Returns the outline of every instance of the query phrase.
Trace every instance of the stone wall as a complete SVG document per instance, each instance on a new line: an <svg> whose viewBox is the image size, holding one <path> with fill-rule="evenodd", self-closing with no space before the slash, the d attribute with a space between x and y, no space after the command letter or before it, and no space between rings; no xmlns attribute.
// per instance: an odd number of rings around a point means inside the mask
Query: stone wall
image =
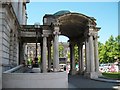
<svg viewBox="0 0 120 90"><path fill-rule="evenodd" d="M26 17L25 4L22 3L24 2L18 2L17 1L21 1L19 0L12 0L13 2L8 3L6 3L6 0L2 0L0 3L0 90L2 86L1 81L2 83L2 72L3 72L17 65L18 65L19 61L18 62L19 58L19 46L18 31L20 24L27 24L25 23L26 21ZM13 1L16 1L17 2L15 2Z"/></svg>
<svg viewBox="0 0 120 90"><path fill-rule="evenodd" d="M3 88L68 88L68 74L65 72L55 72L53 73L3 73L3 80L4 78L3 83Z"/></svg>
<svg viewBox="0 0 120 90"><path fill-rule="evenodd" d="M2 16L2 5L0 3L0 90L2 89L2 42L1 44L2 40L2 26L1 28L2 24L2 18L1 20Z"/></svg>
<svg viewBox="0 0 120 90"><path fill-rule="evenodd" d="M1 30L0 28L0 45L1 43L0 51L1 55L0 53L0 57L2 61L2 63L1 63L3 67L2 70L4 71L10 69L10 65L16 66L18 63L18 55L17 57L18 53L17 55L18 51L18 45L17 47L18 43L18 26L16 18L14 14L15 13L11 11L13 10L9 10L11 9L6 5L3 5L0 11L0 16L1 14L0 21L1 21L0 26Z"/></svg>

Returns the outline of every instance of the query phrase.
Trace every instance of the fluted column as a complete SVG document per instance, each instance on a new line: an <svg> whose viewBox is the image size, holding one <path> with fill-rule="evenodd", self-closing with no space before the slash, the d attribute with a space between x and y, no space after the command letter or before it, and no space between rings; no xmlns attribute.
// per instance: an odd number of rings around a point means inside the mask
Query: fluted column
<svg viewBox="0 0 120 90"><path fill-rule="evenodd" d="M79 72L81 75L81 62L82 64L81 59L81 46L82 45L78 44L78 56L79 68Z"/></svg>
<svg viewBox="0 0 120 90"><path fill-rule="evenodd" d="M99 64L98 51L98 37L96 33L94 36L95 40L94 38L94 43L95 49L94 47L95 55L95 71L98 72L99 72Z"/></svg>
<svg viewBox="0 0 120 90"><path fill-rule="evenodd" d="M86 31L84 34L86 39L85 47L86 49L86 71L85 76L89 78L98 78L98 72L97 72L99 68L99 67L98 64L99 66L98 55L98 50L97 52L98 49L96 36L98 29L101 29L99 28L98 28L93 25L92 26L92 22L91 25L89 25L87 29L89 32ZM98 68L96 68L97 66Z"/></svg>
<svg viewBox="0 0 120 90"><path fill-rule="evenodd" d="M81 69L83 74L84 68L84 58L83 53L84 53L83 49L83 45L82 43L81 52Z"/></svg>
<svg viewBox="0 0 120 90"><path fill-rule="evenodd" d="M80 43L78 45L78 54L79 66L79 73L82 74L84 70L84 63L83 50L83 45L84 44Z"/></svg>
<svg viewBox="0 0 120 90"><path fill-rule="evenodd" d="M76 73L75 68L75 58L74 45L75 45L74 42L70 42L70 74L74 75Z"/></svg>
<svg viewBox="0 0 120 90"><path fill-rule="evenodd" d="M89 46L88 37L85 42L85 56L86 68L86 73L90 72L90 66L89 53Z"/></svg>
<svg viewBox="0 0 120 90"><path fill-rule="evenodd" d="M43 42L40 43L41 51L41 60L40 67L42 73L43 71L43 67L42 62L43 62L42 58L43 54Z"/></svg>
<svg viewBox="0 0 120 90"><path fill-rule="evenodd" d="M42 57L42 68L43 66L42 70L43 68L43 73L47 72L47 39L46 35L43 35L43 44Z"/></svg>
<svg viewBox="0 0 120 90"><path fill-rule="evenodd" d="M59 31L59 27L54 27L54 33L53 31L54 36L53 47L53 70L55 71L59 71L60 67L59 69L59 41L58 43L59 39L59 33L60 35Z"/></svg>
<svg viewBox="0 0 120 90"><path fill-rule="evenodd" d="M89 33L90 37L89 35L89 52L90 56L89 54L90 62L90 70L91 72L95 72L95 67L94 54L94 50L93 37L92 33Z"/></svg>
<svg viewBox="0 0 120 90"><path fill-rule="evenodd" d="M50 72L51 68L51 41L48 41L48 69Z"/></svg>

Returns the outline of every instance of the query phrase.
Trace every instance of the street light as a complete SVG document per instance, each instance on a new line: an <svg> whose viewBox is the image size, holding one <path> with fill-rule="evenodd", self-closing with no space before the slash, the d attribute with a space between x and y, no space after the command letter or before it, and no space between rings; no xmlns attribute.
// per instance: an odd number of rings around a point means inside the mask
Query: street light
<svg viewBox="0 0 120 90"><path fill-rule="evenodd" d="M35 58L33 63L33 67L38 67L38 61L37 52L37 48L38 36L38 31L40 28L40 23L36 23L35 22L34 27L36 31L36 53Z"/></svg>

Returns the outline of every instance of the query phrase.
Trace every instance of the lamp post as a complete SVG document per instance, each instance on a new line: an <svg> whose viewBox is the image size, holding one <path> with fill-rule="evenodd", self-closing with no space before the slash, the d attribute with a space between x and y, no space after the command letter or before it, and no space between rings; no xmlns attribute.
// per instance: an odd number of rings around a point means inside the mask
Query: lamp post
<svg viewBox="0 0 120 90"><path fill-rule="evenodd" d="M37 48L38 36L38 31L40 28L40 23L36 23L35 22L34 27L36 31L36 49L35 60L33 66L34 67L38 67L38 59L37 54L37 50L38 46Z"/></svg>

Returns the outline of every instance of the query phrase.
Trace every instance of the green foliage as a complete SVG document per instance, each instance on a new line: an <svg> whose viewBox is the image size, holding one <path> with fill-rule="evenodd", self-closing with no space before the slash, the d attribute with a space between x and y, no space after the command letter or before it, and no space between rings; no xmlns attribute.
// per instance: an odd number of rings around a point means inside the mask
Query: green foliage
<svg viewBox="0 0 120 90"><path fill-rule="evenodd" d="M31 65L32 63L32 59L30 58L28 58L27 63L27 65Z"/></svg>
<svg viewBox="0 0 120 90"><path fill-rule="evenodd" d="M109 73L102 73L103 76L107 78L114 79L120 79L120 72L116 72L112 73L111 72Z"/></svg>
<svg viewBox="0 0 120 90"><path fill-rule="evenodd" d="M59 44L59 57L64 57L64 50L63 52L64 48L62 44Z"/></svg>
<svg viewBox="0 0 120 90"><path fill-rule="evenodd" d="M40 65L41 61L41 57L42 56L38 55L38 62Z"/></svg>
<svg viewBox="0 0 120 90"><path fill-rule="evenodd" d="M77 65L78 61L78 46L76 44L74 48L75 52L75 62Z"/></svg>
<svg viewBox="0 0 120 90"><path fill-rule="evenodd" d="M115 62L115 58L120 58L120 52L119 54L120 48L120 35L116 37L115 38L111 35L109 39L105 42L105 44L98 42L98 46L99 48L98 49L99 53L99 57L100 63L111 63Z"/></svg>

